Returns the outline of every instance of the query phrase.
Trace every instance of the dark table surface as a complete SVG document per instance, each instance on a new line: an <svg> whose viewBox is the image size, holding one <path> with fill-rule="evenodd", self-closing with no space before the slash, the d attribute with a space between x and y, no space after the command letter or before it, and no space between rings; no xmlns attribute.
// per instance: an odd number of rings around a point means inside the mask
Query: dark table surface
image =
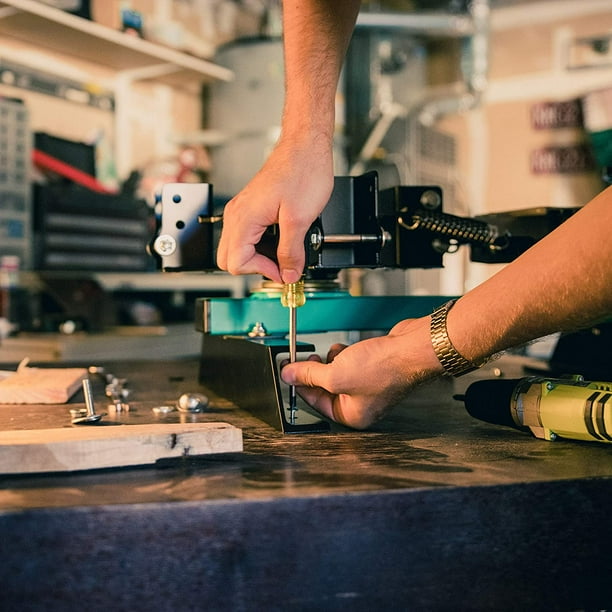
<svg viewBox="0 0 612 612"><path fill-rule="evenodd" d="M607 507L612 501L612 454L610 445L560 440L548 443L524 433L474 420L453 397L477 377L492 376L495 369L509 377L522 376L521 360L509 357L458 381L442 379L420 388L386 418L367 432L356 432L337 426L322 434L283 434L225 400L211 395L210 411L195 415L175 412L160 417L151 408L174 402L184 392L200 392L195 361L104 363L107 370L127 379L131 390L130 411L106 416L103 427L119 423L178 422L182 419L229 422L243 430L244 452L168 461L153 466L84 472L0 477L0 535L4 544L0 583L7 585L4 601L37 609L60 609L85 599L102 606L112 601L116 609L145 609L157 601L161 609L321 609L498 609L575 609L612 604L611 562L605 551L612 537ZM0 429L28 429L70 426L69 409L83 402L80 391L67 406L0 406ZM81 585L67 577L73 564L96 574ZM98 407L106 405L101 385L93 386ZM133 580L142 580L146 571L146 597ZM199 583L197 594L184 585L189 579Z"/></svg>
<svg viewBox="0 0 612 612"><path fill-rule="evenodd" d="M197 383L197 363L193 360L162 362L121 362L105 365L106 370L128 380L130 412L109 413L102 383L94 383L94 396L98 411L108 412L98 427L118 424L193 421L223 421L243 429L244 452L167 462L151 467L75 473L0 477L0 509L14 508L215 499L246 499L453 486L478 486L612 476L612 446L605 444L559 440L551 442L536 439L529 434L475 420L454 397L476 378L492 376L495 369L510 377L522 374L519 360L507 358L484 371L456 380L440 379L416 391L386 419L363 433L333 425L331 433L305 434L284 434L219 397L214 397ZM82 407L83 397L79 390L68 405L0 405L0 429L38 429L70 426L69 408ZM204 392L212 399L208 412L189 414L178 412L158 416L151 408L174 403L184 392Z"/></svg>

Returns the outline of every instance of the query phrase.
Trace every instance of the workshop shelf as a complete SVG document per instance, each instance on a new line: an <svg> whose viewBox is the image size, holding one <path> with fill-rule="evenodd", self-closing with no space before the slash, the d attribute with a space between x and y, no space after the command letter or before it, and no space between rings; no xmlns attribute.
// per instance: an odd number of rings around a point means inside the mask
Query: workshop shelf
<svg viewBox="0 0 612 612"><path fill-rule="evenodd" d="M143 70L142 78L151 78L176 83L179 79L204 80L217 79L227 81L233 79L233 72L212 62L124 33L33 0L6 0L0 3L0 34L21 40L25 40L41 47L65 54L79 57L119 71L129 71Z"/></svg>

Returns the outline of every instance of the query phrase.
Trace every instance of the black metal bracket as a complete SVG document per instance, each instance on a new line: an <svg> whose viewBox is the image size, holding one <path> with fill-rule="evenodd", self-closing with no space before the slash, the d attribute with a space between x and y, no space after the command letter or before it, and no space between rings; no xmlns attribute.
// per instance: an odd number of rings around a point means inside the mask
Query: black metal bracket
<svg viewBox="0 0 612 612"><path fill-rule="evenodd" d="M222 336L203 334L199 378L199 382L218 395L227 399L284 433L318 433L330 431L330 423L299 408L293 418L285 404L281 390L281 383L277 360L278 355L289 352L288 340L281 338L251 338L243 336ZM297 345L297 352L312 352L316 349L312 344L300 342Z"/></svg>

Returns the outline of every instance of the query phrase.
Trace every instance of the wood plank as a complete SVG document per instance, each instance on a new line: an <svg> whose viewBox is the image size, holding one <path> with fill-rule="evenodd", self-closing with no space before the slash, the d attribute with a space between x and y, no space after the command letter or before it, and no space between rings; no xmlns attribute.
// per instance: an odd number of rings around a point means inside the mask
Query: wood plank
<svg viewBox="0 0 612 612"><path fill-rule="evenodd" d="M0 403L7 404L63 404L82 386L82 381L89 374L85 368L42 368L20 367L17 371L0 381Z"/></svg>
<svg viewBox="0 0 612 612"><path fill-rule="evenodd" d="M73 471L152 464L161 459L242 451L242 430L227 423L217 422L183 424L99 425L48 429L0 431L0 474L17 474Z"/></svg>

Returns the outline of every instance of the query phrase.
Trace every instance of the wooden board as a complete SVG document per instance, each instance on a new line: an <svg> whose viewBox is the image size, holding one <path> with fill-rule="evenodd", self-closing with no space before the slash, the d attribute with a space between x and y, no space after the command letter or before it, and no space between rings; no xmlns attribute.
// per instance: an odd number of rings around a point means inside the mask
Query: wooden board
<svg viewBox="0 0 612 612"><path fill-rule="evenodd" d="M82 380L88 376L87 370L83 368L50 368L20 367L18 370L0 381L0 403L5 404L63 404L82 386Z"/></svg>
<svg viewBox="0 0 612 612"><path fill-rule="evenodd" d="M122 425L86 425L63 428L31 430L0 431L0 474L17 474L72 471L153 464L160 459L187 456L193 456L242 451L242 430L229 424L220 422L206 423Z"/></svg>

